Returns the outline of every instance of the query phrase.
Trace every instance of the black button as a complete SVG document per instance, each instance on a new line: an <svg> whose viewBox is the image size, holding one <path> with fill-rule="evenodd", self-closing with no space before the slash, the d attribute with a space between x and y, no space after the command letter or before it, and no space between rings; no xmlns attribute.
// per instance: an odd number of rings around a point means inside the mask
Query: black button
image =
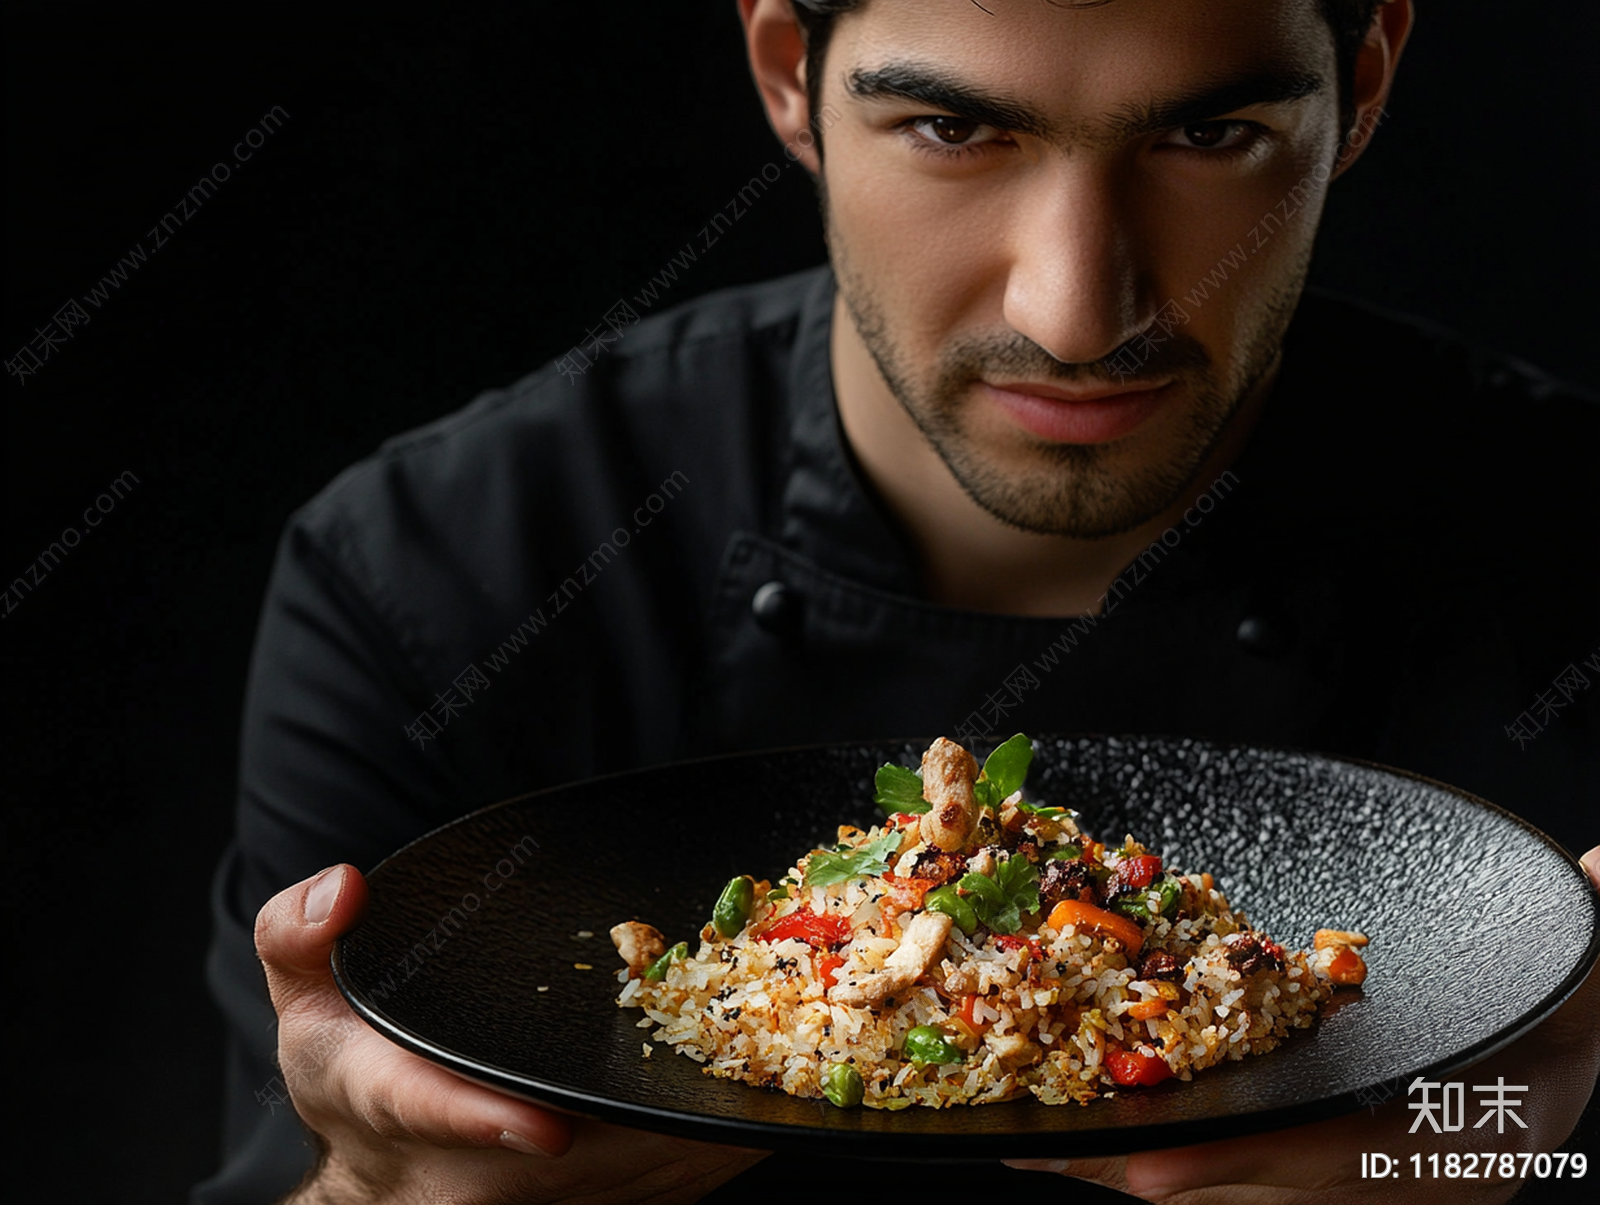
<svg viewBox="0 0 1600 1205"><path fill-rule="evenodd" d="M799 631L802 611L802 600L799 594L782 582L774 580L763 584L754 594L751 605L752 613L758 625L771 634L783 637L791 637Z"/></svg>
<svg viewBox="0 0 1600 1205"><path fill-rule="evenodd" d="M1236 639L1244 650L1256 656L1277 657L1287 652L1294 643L1294 625L1287 613L1279 607L1253 611L1242 618L1236 630Z"/></svg>

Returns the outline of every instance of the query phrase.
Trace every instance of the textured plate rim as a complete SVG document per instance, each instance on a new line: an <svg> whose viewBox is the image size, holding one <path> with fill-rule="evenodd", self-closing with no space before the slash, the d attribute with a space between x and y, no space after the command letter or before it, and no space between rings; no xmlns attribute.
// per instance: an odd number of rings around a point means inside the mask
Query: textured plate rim
<svg viewBox="0 0 1600 1205"><path fill-rule="evenodd" d="M329 958L337 987L355 1012L374 1030L403 1048L472 1081L557 1111L689 1139L781 1151L814 1151L826 1144L829 1154L862 1159L957 1163L996 1159L1128 1153L1272 1131L1347 1115L1367 1106L1361 1093L1401 1079L1437 1079L1483 1060L1514 1043L1559 1009L1579 988L1600 956L1600 896L1576 855L1537 826L1505 808L1464 789L1420 773L1369 760L1299 748L1166 735L1076 732L1040 734L1034 741L1086 741L1202 746L1215 751L1297 758L1359 768L1421 783L1502 817L1554 852L1589 890L1589 936L1583 953L1559 984L1532 1008L1488 1037L1449 1056L1372 1085L1346 1092L1212 1118L1055 1131L890 1133L763 1122L692 1113L557 1086L444 1049L385 1015L348 976L342 962L343 938L338 939ZM865 747L927 744L932 738L894 737L817 743L711 755L619 771L529 791L468 812L427 831L384 858L367 873L372 876L438 834L486 814L545 795L699 765ZM1315 1031L1289 1035L1288 1042L1310 1041ZM950 1144L959 1143L962 1153L952 1157ZM875 1149L893 1143L894 1152Z"/></svg>

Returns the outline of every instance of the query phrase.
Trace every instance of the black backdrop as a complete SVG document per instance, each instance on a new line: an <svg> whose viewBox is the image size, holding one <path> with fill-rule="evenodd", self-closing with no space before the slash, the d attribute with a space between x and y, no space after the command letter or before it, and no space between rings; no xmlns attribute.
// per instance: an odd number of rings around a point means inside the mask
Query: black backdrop
<svg viewBox="0 0 1600 1205"><path fill-rule="evenodd" d="M6 6L4 18L8 208L3 355L9 361L141 244L118 284L29 376L5 378L3 578L44 567L0 623L7 715L3 777L10 988L0 1005L23 1119L10 1136L34 1167L58 1169L57 1202L172 1200L215 1165L221 1032L201 983L209 876L230 825L239 705L254 623L277 535L291 510L385 437L451 410L571 347L618 296L635 292L765 163L780 159L747 79L732 0L713 4L502 5L465 11L363 8ZM1336 187L1314 271L1318 282L1437 319L1593 388L1594 175L1593 7L1571 0L1534 6L1426 4L1386 121L1360 168ZM792 170L679 279L674 299L807 266L823 256L813 196ZM277 106L277 128L237 167L233 148ZM177 202L220 162L220 185L186 216ZM39 559L70 527L79 539L56 563Z"/></svg>

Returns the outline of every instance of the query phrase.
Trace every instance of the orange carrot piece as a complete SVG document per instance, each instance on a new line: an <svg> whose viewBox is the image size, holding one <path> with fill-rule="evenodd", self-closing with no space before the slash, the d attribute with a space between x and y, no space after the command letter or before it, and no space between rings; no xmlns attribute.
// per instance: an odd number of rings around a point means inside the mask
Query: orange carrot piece
<svg viewBox="0 0 1600 1205"><path fill-rule="evenodd" d="M1345 947L1336 954L1328 966L1329 977L1335 983L1341 985L1360 985L1367 976L1367 968L1363 958L1355 950Z"/></svg>
<svg viewBox="0 0 1600 1205"><path fill-rule="evenodd" d="M1134 1020L1146 1020L1166 1014L1169 1010L1167 1002L1160 998L1153 998L1128 1006L1125 1015Z"/></svg>
<svg viewBox="0 0 1600 1205"><path fill-rule="evenodd" d="M1140 926L1132 920L1078 900L1066 899L1057 904L1049 915L1048 923L1059 931L1069 924L1081 929L1087 929L1103 937L1115 938L1125 949L1129 955L1137 954L1142 946L1144 934Z"/></svg>

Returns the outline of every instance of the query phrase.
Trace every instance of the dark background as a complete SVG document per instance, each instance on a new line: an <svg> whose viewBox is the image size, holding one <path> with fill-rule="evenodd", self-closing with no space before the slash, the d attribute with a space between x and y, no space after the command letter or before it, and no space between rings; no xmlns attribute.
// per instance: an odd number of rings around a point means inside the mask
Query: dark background
<svg viewBox="0 0 1600 1205"><path fill-rule="evenodd" d="M385 437L438 416L566 351L620 295L636 292L765 162L780 160L744 68L733 2L482 7L449 14L407 8L5 7L7 214L3 347L7 360L70 298L81 298L138 241L149 258L25 384L4 380L3 578L22 572L125 470L139 482L0 622L7 714L3 782L10 989L0 1004L22 1117L9 1136L29 1165L60 1176L52 1201L173 1201L217 1161L221 1031L202 984L209 876L231 825L238 713L257 611L278 534L291 511ZM1385 122L1361 166L1335 188L1314 274L1317 281L1433 318L1594 388L1591 284L1596 278L1592 5L1426 4ZM673 300L807 266L823 258L813 196L800 172L790 172L680 278ZM275 105L289 118L158 250L148 232ZM1600 1157L1592 1126L1577 1145Z"/></svg>

